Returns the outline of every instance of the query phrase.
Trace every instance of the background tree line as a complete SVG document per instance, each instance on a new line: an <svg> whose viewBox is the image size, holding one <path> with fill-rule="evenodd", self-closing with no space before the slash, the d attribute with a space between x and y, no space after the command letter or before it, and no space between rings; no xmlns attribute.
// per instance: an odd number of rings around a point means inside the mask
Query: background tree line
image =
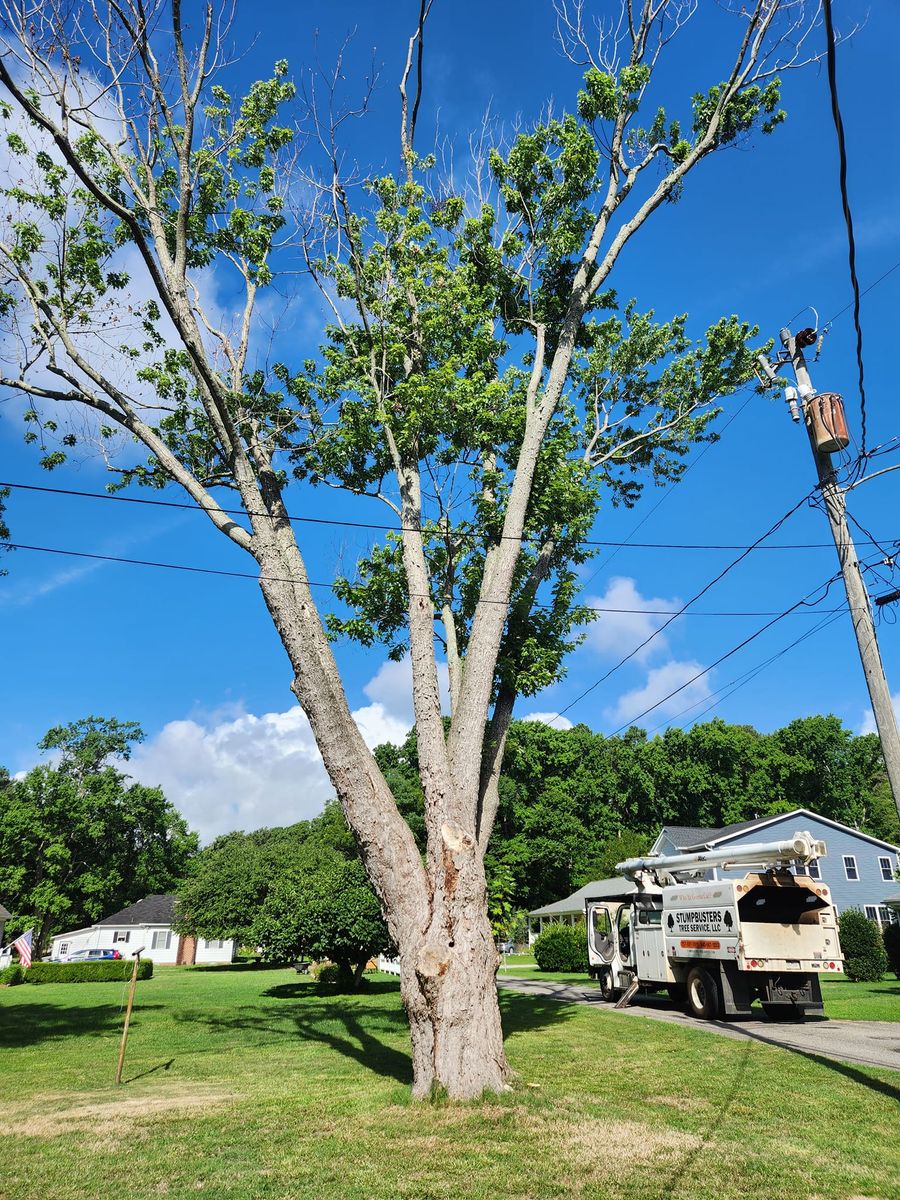
<svg viewBox="0 0 900 1200"><path fill-rule="evenodd" d="M135 783L119 768L143 733L135 723L92 717L49 731L39 746L58 757L15 780L0 770L0 899L12 912L11 933L34 925L42 947L56 931L84 926L148 894L177 890L181 900L181 927L204 937L233 938L277 961L302 956L330 958L355 975L367 957L390 947L386 929L344 815L333 801L319 817L290 826L224 834L198 853L198 839L160 790ZM803 806L897 844L900 830L884 772L877 735L856 736L831 715L801 718L770 734L718 720L648 738L638 727L611 739L582 725L560 731L540 722L512 722L500 784L500 805L487 856L490 913L496 934L506 935L518 913L563 897L584 883L613 874L616 861L648 849L663 823L714 828ZM375 755L420 846L424 849L424 816L414 733L400 745L381 745Z"/></svg>
<svg viewBox="0 0 900 1200"><path fill-rule="evenodd" d="M500 806L486 861L489 878L511 878L506 894L513 907L528 910L563 897L587 882L613 874L616 861L647 849L663 824L716 828L803 806L888 841L900 842L900 828L885 774L877 735L853 735L835 715L803 717L770 734L715 719L685 731L674 727L652 738L635 726L620 737L607 738L583 725L560 731L540 722L517 721L511 726L500 784ZM375 754L417 838L421 836L421 794L418 784L415 736L411 734L401 746L381 746Z"/></svg>

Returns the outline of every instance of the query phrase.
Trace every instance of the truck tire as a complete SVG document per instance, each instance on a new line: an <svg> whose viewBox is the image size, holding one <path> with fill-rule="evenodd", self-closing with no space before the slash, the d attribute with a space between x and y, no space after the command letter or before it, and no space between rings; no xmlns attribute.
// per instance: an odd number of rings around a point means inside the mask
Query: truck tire
<svg viewBox="0 0 900 1200"><path fill-rule="evenodd" d="M695 1017L705 1020L715 1020L720 1016L722 1004L720 987L717 979L704 967L696 966L691 969L687 979L687 999L689 1010Z"/></svg>
<svg viewBox="0 0 900 1200"><path fill-rule="evenodd" d="M611 1002L616 1001L618 994L617 989L613 986L612 977L612 972L608 969L602 969L599 974L599 988L601 997L604 1001Z"/></svg>

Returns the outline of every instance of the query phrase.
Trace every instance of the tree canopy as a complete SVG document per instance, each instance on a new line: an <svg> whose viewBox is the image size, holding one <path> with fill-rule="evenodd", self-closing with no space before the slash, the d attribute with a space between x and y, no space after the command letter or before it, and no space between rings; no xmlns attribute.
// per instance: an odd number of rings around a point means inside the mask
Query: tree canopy
<svg viewBox="0 0 900 1200"><path fill-rule="evenodd" d="M108 757L127 758L129 746L144 736L135 723L91 717L50 731L41 742L42 748L62 748L59 764L37 766L19 780L0 772L0 895L12 912L11 931L36 926L35 944L43 951L54 932L84 926L149 894L170 892L184 873L197 847L197 838L159 789L132 782Z"/></svg>

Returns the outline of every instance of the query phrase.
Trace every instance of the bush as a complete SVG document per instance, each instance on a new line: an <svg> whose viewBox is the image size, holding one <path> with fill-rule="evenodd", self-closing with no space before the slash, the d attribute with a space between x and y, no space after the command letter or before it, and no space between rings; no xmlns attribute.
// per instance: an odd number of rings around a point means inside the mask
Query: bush
<svg viewBox="0 0 900 1200"><path fill-rule="evenodd" d="M95 962L75 963L35 962L28 970L25 977L25 982L36 984L54 983L105 982L121 982L130 979L133 964L130 958ZM137 979L144 980L151 978L153 973L153 960L143 958L139 963Z"/></svg>
<svg viewBox="0 0 900 1200"><path fill-rule="evenodd" d="M533 949L538 968L543 971L558 971L588 973L588 965L586 927L582 922L573 926L562 924L554 924L544 930L534 942Z"/></svg>
<svg viewBox="0 0 900 1200"><path fill-rule="evenodd" d="M893 923L883 927L883 939L890 970L900 979L900 924Z"/></svg>
<svg viewBox="0 0 900 1200"><path fill-rule="evenodd" d="M888 959L880 931L876 923L867 918L859 909L849 908L839 915L839 934L844 963L844 973L852 981L875 982L881 979L888 967Z"/></svg>
<svg viewBox="0 0 900 1200"><path fill-rule="evenodd" d="M6 967L0 970L0 985L11 986L23 983L25 979L25 974L23 969L19 963L13 962Z"/></svg>

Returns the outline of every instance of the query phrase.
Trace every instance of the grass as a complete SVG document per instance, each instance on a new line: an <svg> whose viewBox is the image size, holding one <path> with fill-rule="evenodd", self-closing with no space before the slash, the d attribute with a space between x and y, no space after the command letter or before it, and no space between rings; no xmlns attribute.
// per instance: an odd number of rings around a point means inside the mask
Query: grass
<svg viewBox="0 0 900 1200"><path fill-rule="evenodd" d="M0 1128L4 1146L0 1183L2 1200L147 1200L208 1194L219 1200L572 1200L600 1196L613 1200L762 1200L771 1196L817 1200L900 1196L900 1158L896 1137L900 1076L633 1017L509 993L501 994L509 1058L519 1077L512 1092L480 1104L410 1104L408 1041L396 981L377 978L357 997L323 996L310 981L288 970L164 969L139 986L123 1088L113 1087L124 988L117 984L24 986L0 992Z"/></svg>

